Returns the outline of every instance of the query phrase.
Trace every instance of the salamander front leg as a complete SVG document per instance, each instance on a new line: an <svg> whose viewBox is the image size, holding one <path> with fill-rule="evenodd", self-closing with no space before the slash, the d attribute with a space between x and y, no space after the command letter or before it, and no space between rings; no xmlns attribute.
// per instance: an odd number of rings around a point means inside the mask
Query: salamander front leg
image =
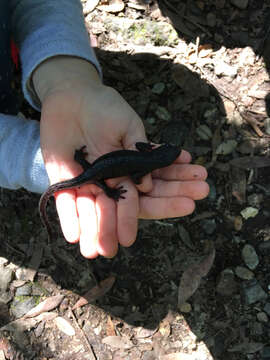
<svg viewBox="0 0 270 360"><path fill-rule="evenodd" d="M87 145L85 145L80 148L81 149L76 149L74 155L74 160L81 165L84 171L90 168L91 166L91 165L85 158L88 154L86 150L85 152L86 146Z"/></svg>

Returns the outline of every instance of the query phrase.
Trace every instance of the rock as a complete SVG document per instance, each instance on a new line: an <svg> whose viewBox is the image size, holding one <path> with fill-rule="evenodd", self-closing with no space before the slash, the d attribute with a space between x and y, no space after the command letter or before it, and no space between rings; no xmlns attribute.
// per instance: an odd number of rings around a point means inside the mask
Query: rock
<svg viewBox="0 0 270 360"><path fill-rule="evenodd" d="M270 358L270 346L267 346L263 348L262 353L262 360L269 360Z"/></svg>
<svg viewBox="0 0 270 360"><path fill-rule="evenodd" d="M263 312L259 312L257 315L257 318L259 322L268 323L268 318L267 314Z"/></svg>
<svg viewBox="0 0 270 360"><path fill-rule="evenodd" d="M192 309L191 305L187 302L186 302L182 304L181 304L179 308L180 312L185 313L189 313L193 310Z"/></svg>
<svg viewBox="0 0 270 360"><path fill-rule="evenodd" d="M233 294L237 291L238 286L235 280L234 275L234 274L231 269L226 269L221 272L219 280L216 288L217 292L221 295L227 296L231 296Z"/></svg>
<svg viewBox="0 0 270 360"><path fill-rule="evenodd" d="M266 303L263 309L264 310L266 314L270 316L270 303L268 303L270 302Z"/></svg>
<svg viewBox="0 0 270 360"><path fill-rule="evenodd" d="M231 4L242 10L246 9L248 5L249 0L231 0Z"/></svg>
<svg viewBox="0 0 270 360"><path fill-rule="evenodd" d="M259 211L257 208L252 207L248 207L244 209L240 212L244 219L246 219L257 216L257 215Z"/></svg>
<svg viewBox="0 0 270 360"><path fill-rule="evenodd" d="M17 318L19 318L26 314L29 311L36 306L36 303L34 298L32 297L26 297L25 299L21 299L15 298L15 299L12 304L11 309L12 314Z"/></svg>
<svg viewBox="0 0 270 360"><path fill-rule="evenodd" d="M208 141L208 140L212 139L213 135L211 130L207 125L203 124L204 125L200 125L196 130L196 132L200 138L200 139Z"/></svg>
<svg viewBox="0 0 270 360"><path fill-rule="evenodd" d="M221 155L226 155L230 154L235 150L237 146L237 142L236 141L231 139L232 140L227 140L222 143L218 146L216 150L216 154Z"/></svg>
<svg viewBox="0 0 270 360"><path fill-rule="evenodd" d="M211 27L215 27L216 25L216 17L215 13L209 12L207 15L206 19L207 23L207 25Z"/></svg>
<svg viewBox="0 0 270 360"><path fill-rule="evenodd" d="M246 244L242 250L242 258L243 260L250 270L254 270L257 266L259 263L259 259L257 254L253 246Z"/></svg>
<svg viewBox="0 0 270 360"><path fill-rule="evenodd" d="M16 289L16 296L26 296L31 294L31 286L30 284L26 284Z"/></svg>
<svg viewBox="0 0 270 360"><path fill-rule="evenodd" d="M258 280L254 279L243 283L242 286L242 295L244 299L246 305L250 305L259 301L265 300L267 297L267 293L265 292L257 281Z"/></svg>
<svg viewBox="0 0 270 360"><path fill-rule="evenodd" d="M7 259L4 257L0 257L0 269L2 267L8 263L8 259Z"/></svg>
<svg viewBox="0 0 270 360"><path fill-rule="evenodd" d="M237 73L237 67L233 66L230 65L224 62L220 61L221 62L216 63L215 70L215 74L218 76L225 76L232 77L232 78L236 77Z"/></svg>
<svg viewBox="0 0 270 360"><path fill-rule="evenodd" d="M167 109L161 106L158 106L155 112L156 116L160 119L166 121L170 121L171 117L171 116Z"/></svg>
<svg viewBox="0 0 270 360"><path fill-rule="evenodd" d="M153 89L152 87L152 92L155 94L159 95L163 92L165 88L165 84L161 82L154 84Z"/></svg>
<svg viewBox="0 0 270 360"><path fill-rule="evenodd" d="M206 219L208 220L203 220L202 223L202 227L206 233L206 234L210 235L213 234L216 229L216 223L215 219Z"/></svg>
<svg viewBox="0 0 270 360"><path fill-rule="evenodd" d="M254 194L249 195L247 199L248 200L248 204L252 207L259 207L262 202L264 198L262 194L258 194L254 193Z"/></svg>
<svg viewBox="0 0 270 360"><path fill-rule="evenodd" d="M244 267L238 266L235 269L235 274L240 278L244 280L250 280L254 278L254 274L251 271Z"/></svg>
<svg viewBox="0 0 270 360"><path fill-rule="evenodd" d="M0 267L0 290L1 292L5 292L7 289L12 279L13 273L12 269L11 269L7 267Z"/></svg>
<svg viewBox="0 0 270 360"><path fill-rule="evenodd" d="M211 202L212 202L216 201L217 193L215 183L212 179L208 178L207 181L208 184L210 189L208 196L208 200Z"/></svg>

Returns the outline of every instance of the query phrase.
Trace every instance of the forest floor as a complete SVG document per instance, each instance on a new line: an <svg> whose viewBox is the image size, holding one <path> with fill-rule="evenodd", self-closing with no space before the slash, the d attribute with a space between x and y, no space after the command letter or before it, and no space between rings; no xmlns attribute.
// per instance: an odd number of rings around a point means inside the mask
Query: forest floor
<svg viewBox="0 0 270 360"><path fill-rule="evenodd" d="M23 190L15 191L0 190L0 359L163 360L241 360L270 359L270 98L270 84L268 71L270 67L270 1L240 0L185 1L181 0L120 0L86 1L82 2L89 35L103 70L104 82L118 90L143 120L149 141L176 143L192 153L193 162L207 167L209 175L210 195L198 203L195 212L190 216L159 221L140 221L136 243L129 248L121 248L114 259L87 260L81 256L77 245L67 244L62 236L54 206L49 206L49 216L58 232L54 245L57 249L53 258L46 244L46 234L41 224L38 212L39 196ZM24 103L22 109L24 115L36 118L40 116ZM93 272L98 275L98 285L93 276Z"/></svg>

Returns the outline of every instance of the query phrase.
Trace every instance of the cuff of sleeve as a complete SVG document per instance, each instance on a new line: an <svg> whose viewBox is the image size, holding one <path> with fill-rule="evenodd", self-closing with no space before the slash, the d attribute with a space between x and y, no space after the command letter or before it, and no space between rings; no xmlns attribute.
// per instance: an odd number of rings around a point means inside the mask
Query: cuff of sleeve
<svg viewBox="0 0 270 360"><path fill-rule="evenodd" d="M21 54L23 71L22 82L23 89L25 96L28 101L35 109L40 110L41 106L40 102L35 92L31 79L32 74L36 67L49 58L61 55L80 57L92 63L97 69L97 70L102 78L102 74L100 66L93 50L90 45L90 41L86 32L82 34L81 38L76 38L75 33L73 38L68 39L62 34L70 34L70 29L58 28L51 26L50 28L45 30L41 29L33 34L30 35L24 43L20 50ZM53 41L41 42L40 39L50 39L50 34L58 34L55 36ZM45 31L48 34L44 34Z"/></svg>
<svg viewBox="0 0 270 360"><path fill-rule="evenodd" d="M6 188L13 189L17 189L22 187L32 192L40 193L44 192L49 185L49 179L45 167L40 146L40 127L38 122L34 120L27 120L21 117L17 116L6 115L0 114L0 124L1 128L0 139L0 186Z"/></svg>

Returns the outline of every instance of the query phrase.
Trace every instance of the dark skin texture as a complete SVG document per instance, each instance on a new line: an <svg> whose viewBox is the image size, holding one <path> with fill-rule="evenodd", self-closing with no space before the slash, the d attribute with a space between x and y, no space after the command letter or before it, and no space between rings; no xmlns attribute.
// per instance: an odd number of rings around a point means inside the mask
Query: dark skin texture
<svg viewBox="0 0 270 360"><path fill-rule="evenodd" d="M107 185L104 180L124 176L129 176L135 184L140 184L142 177L156 169L162 168L171 165L181 153L181 147L165 144L153 149L152 144L139 142L135 144L139 151L131 150L119 150L108 153L98 158L91 165L85 158L88 154L84 151L85 145L80 149L75 151L74 160L82 166L83 172L77 177L51 185L41 196L39 204L39 210L42 221L48 232L48 240L51 241L52 233L47 216L46 209L47 203L49 199L56 192L65 189L69 189L80 186L87 183L97 185L105 192L107 196L117 201L121 198L124 198L123 194L126 192L122 187L112 188Z"/></svg>

